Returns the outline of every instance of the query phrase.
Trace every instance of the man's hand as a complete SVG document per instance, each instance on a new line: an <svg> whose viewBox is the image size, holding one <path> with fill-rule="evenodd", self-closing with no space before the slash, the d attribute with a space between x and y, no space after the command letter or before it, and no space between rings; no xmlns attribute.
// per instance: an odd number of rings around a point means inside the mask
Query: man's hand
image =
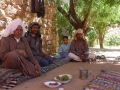
<svg viewBox="0 0 120 90"><path fill-rule="evenodd" d="M17 52L21 55L26 58L27 56L25 51L23 50L17 50Z"/></svg>
<svg viewBox="0 0 120 90"><path fill-rule="evenodd" d="M85 55L79 55L80 59L82 60L86 60L87 58L87 56Z"/></svg>
<svg viewBox="0 0 120 90"><path fill-rule="evenodd" d="M36 73L40 73L40 65L39 64L35 64Z"/></svg>
<svg viewBox="0 0 120 90"><path fill-rule="evenodd" d="M62 58L65 58L64 54L63 56L62 54Z"/></svg>
<svg viewBox="0 0 120 90"><path fill-rule="evenodd" d="M40 58L41 57L45 57L47 55L44 53L39 53Z"/></svg>

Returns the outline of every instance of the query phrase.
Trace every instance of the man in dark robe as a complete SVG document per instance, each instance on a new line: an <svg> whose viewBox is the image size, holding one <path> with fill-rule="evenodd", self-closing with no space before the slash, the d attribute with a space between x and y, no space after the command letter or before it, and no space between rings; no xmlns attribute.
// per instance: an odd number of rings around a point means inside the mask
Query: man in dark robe
<svg viewBox="0 0 120 90"><path fill-rule="evenodd" d="M41 67L48 66L48 65L53 63L53 58L50 56L45 54L42 49L42 42L40 30L40 26L39 23L35 22L34 22L29 25L29 29L26 34L25 36L27 39L30 47L32 51L33 55L38 61Z"/></svg>

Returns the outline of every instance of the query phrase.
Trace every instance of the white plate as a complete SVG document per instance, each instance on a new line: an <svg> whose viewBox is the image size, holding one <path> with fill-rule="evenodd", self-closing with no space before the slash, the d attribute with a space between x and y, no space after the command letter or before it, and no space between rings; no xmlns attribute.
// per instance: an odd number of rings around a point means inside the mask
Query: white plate
<svg viewBox="0 0 120 90"><path fill-rule="evenodd" d="M62 75L57 75L61 77L61 76L66 75L69 77L69 80L65 81L61 81L59 80L55 77L54 76L54 80L58 81L62 83L66 83L70 82L71 78L72 80L72 75L68 74L60 74Z"/></svg>
<svg viewBox="0 0 120 90"><path fill-rule="evenodd" d="M47 87L54 88L55 88L61 85L61 83L59 81L58 83L57 81L58 85L48 85L51 83L55 83L57 82L55 81L48 81L44 83Z"/></svg>

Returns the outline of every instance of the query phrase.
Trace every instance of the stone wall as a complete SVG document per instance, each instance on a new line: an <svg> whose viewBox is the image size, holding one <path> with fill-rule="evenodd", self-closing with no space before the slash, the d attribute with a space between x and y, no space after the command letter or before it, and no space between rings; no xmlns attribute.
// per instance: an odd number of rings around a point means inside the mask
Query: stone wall
<svg viewBox="0 0 120 90"><path fill-rule="evenodd" d="M45 4L45 14L44 18L38 18L36 14L35 13L31 13L31 5L30 7L31 3L30 0L0 0L0 31L2 32L8 23L12 20L16 18L21 18L26 26L26 30L27 30L28 24L35 21L40 23L42 27L41 26L41 31L43 42L43 51L44 51L48 54L54 54L59 46L58 41L58 35L53 32L55 31L52 31L52 25L54 17L56 10L53 3Z"/></svg>

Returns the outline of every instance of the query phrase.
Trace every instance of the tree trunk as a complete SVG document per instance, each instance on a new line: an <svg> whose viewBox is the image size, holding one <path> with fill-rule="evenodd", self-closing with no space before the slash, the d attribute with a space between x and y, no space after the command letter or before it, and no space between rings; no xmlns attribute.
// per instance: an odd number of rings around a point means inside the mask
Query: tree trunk
<svg viewBox="0 0 120 90"><path fill-rule="evenodd" d="M105 48L103 46L104 37L103 36L99 34L99 41L100 49L101 49Z"/></svg>
<svg viewBox="0 0 120 90"><path fill-rule="evenodd" d="M87 13L85 13L84 18L83 20L79 19L77 16L76 11L75 13L74 3L73 2L78 0L73 0L75 1L71 0L70 1L70 5L68 13L61 7L58 7L58 9L61 13L62 14L68 19L70 23L75 29L76 30L80 28L81 29L83 29L83 32L85 36L90 29L89 26L90 28L90 22L88 25L88 19L90 12L92 4L92 0L90 6Z"/></svg>

